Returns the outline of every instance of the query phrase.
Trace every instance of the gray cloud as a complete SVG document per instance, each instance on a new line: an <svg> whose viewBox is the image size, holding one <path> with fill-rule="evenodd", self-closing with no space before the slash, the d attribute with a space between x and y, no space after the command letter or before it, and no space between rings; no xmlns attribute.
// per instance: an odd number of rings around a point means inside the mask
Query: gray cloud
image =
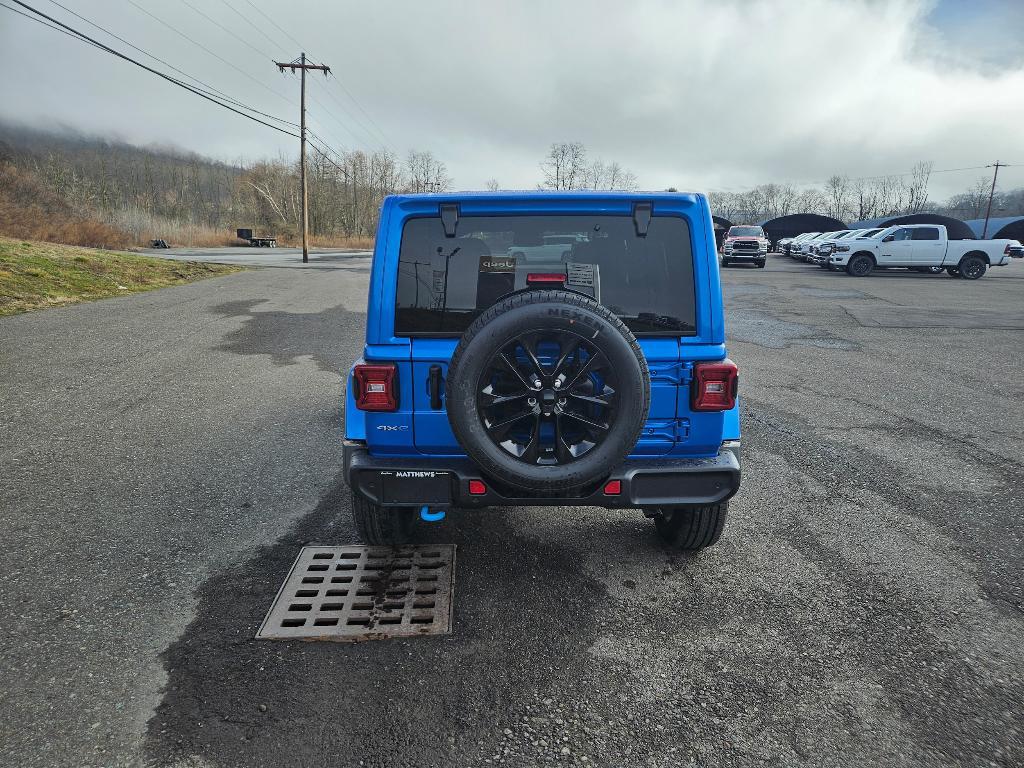
<svg viewBox="0 0 1024 768"><path fill-rule="evenodd" d="M335 71L374 123L334 84L312 83L310 111L314 129L338 147L389 145L403 153L410 148L429 148L446 161L458 187L480 187L493 176L509 187L531 187L540 179L538 161L552 140L580 140L597 156L626 164L647 188L738 189L766 181L817 182L837 171L855 176L907 171L917 160L934 160L938 169L980 165L997 159L1024 162L1021 127L1024 123L1024 65L1018 56L992 54L1008 37L978 34L1022 19L1015 7L992 5L959 28L931 25L934 2L815 0L800 2L506 2L271 2L253 2ZM238 118L125 64L0 9L0 115L37 125L66 124L139 142L166 142L226 159L295 153L294 140ZM172 63L264 111L296 120L298 88L294 77L279 74L268 59L297 56L294 44L241 0L229 2L281 45L273 46L222 2L191 2L262 51L253 51L178 2L136 1L248 73L257 83L165 29L124 0L90 0L67 6ZM985 172L935 175L932 196L941 199ZM1024 170L1006 170L1006 184L1024 185ZM71 17L45 0L33 2L61 20Z"/></svg>

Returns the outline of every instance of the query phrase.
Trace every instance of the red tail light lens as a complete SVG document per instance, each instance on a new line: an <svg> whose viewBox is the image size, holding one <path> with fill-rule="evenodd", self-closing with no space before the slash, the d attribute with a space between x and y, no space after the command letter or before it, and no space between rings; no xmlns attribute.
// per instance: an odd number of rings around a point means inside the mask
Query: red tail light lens
<svg viewBox="0 0 1024 768"><path fill-rule="evenodd" d="M621 494L621 480L613 480L606 483L603 489L604 495L616 496Z"/></svg>
<svg viewBox="0 0 1024 768"><path fill-rule="evenodd" d="M738 368L730 359L721 362L707 363L698 363L694 365L691 387L691 406L693 411L723 411L730 410L735 406L738 388Z"/></svg>
<svg viewBox="0 0 1024 768"><path fill-rule="evenodd" d="M396 411L398 406L397 379L397 369L395 365L356 365L353 374L353 383L355 387L356 406L361 410L368 411Z"/></svg>
<svg viewBox="0 0 1024 768"><path fill-rule="evenodd" d="M538 284L548 284L553 283L564 284L566 281L566 273L527 273L527 285Z"/></svg>
<svg viewBox="0 0 1024 768"><path fill-rule="evenodd" d="M470 480L468 483L468 490L470 495L485 495L487 492L486 484L480 480Z"/></svg>

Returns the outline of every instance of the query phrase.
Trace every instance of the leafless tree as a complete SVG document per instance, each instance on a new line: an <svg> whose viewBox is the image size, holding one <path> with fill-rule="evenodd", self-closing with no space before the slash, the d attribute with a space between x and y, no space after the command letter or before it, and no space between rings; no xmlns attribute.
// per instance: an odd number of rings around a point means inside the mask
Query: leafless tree
<svg viewBox="0 0 1024 768"><path fill-rule="evenodd" d="M929 161L921 161L914 166L911 173L910 181L907 188L907 201L903 209L907 214L921 212L928 205L928 189L930 177L933 167L933 163Z"/></svg>
<svg viewBox="0 0 1024 768"><path fill-rule="evenodd" d="M406 180L408 191L413 192L437 192L447 190L451 183L445 164L436 159L430 151L417 151L413 150L408 153L405 165Z"/></svg>
<svg viewBox="0 0 1024 768"><path fill-rule="evenodd" d="M826 182L825 188L827 212L831 217L841 220L845 220L850 207L850 182L848 176L833 175Z"/></svg>
<svg viewBox="0 0 1024 768"><path fill-rule="evenodd" d="M493 192L499 191L500 185L497 179L491 178L485 184L487 190Z"/></svg>
<svg viewBox="0 0 1024 768"><path fill-rule="evenodd" d="M568 190L580 188L586 181L586 148L579 142L560 142L552 144L547 154L541 163L541 168L544 175L542 187L555 190Z"/></svg>

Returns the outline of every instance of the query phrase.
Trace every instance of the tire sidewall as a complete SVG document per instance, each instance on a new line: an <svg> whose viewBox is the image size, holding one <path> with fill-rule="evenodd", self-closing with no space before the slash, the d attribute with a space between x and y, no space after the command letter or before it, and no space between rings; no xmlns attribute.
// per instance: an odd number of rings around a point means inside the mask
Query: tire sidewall
<svg viewBox="0 0 1024 768"><path fill-rule="evenodd" d="M605 476L631 452L641 432L649 408L650 386L646 364L633 336L621 323L602 317L600 304L590 301L591 307L553 297L508 307L478 326L484 315L468 329L453 356L446 384L446 402L449 422L460 445L481 468L507 483L530 490L578 487ZM519 336L533 330L542 331L563 330L582 336L600 349L616 373L618 380L616 416L604 440L579 459L564 465L530 465L518 460L492 441L485 428L476 403L481 378L495 353ZM495 306L501 307L513 302L514 298Z"/></svg>

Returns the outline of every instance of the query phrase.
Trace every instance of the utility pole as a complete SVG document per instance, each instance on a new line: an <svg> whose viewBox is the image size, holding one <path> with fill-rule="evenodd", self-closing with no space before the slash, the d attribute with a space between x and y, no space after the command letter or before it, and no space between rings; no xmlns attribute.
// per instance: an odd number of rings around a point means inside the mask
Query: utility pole
<svg viewBox="0 0 1024 768"><path fill-rule="evenodd" d="M982 239L987 239L987 232L991 210L999 167L1006 167L1006 164L1002 164L998 161L992 166L985 166L988 167L994 167L994 173L993 180L990 191L983 230Z"/></svg>
<svg viewBox="0 0 1024 768"><path fill-rule="evenodd" d="M326 78L331 69L325 65L307 64L304 51L298 59L288 63L274 62L282 73L287 68L294 72L299 69L301 76L300 125L300 164L301 206L302 210L301 219L303 263L308 263L308 194L306 178L306 70L322 70Z"/></svg>

